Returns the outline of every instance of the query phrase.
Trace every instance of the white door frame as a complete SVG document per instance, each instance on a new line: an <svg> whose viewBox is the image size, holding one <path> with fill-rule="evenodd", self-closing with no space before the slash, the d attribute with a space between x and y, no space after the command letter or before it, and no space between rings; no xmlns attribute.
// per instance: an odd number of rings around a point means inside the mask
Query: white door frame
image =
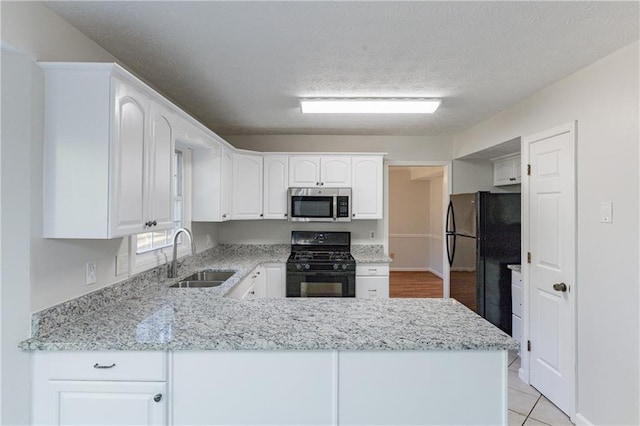
<svg viewBox="0 0 640 426"><path fill-rule="evenodd" d="M389 221L388 217L389 211L389 187L388 182L389 166L406 167L444 167L443 194L443 238L442 242L443 256L443 298L450 298L450 279L449 275L450 271L446 253L446 214L450 196L452 189L452 161L426 161L396 160L384 160L384 193L383 234L383 241L385 254L389 252Z"/></svg>
<svg viewBox="0 0 640 426"><path fill-rule="evenodd" d="M523 331L521 345L521 366L518 373L520 379L529 384L530 380L530 354L527 350L527 342L530 338L530 308L531 304L530 297L530 270L527 261L527 254L530 250L530 246L529 179L527 173L527 166L530 162L528 144L532 141L566 132L572 132L572 158L574 165L574 194L573 207L574 223L574 252L572 272L573 276L572 282L576 284L577 270L577 241L578 237L577 230L577 174L576 155L577 135L576 131L577 121L566 123L533 135L522 138L521 146L522 170L521 202L522 206L522 228L521 257L523 288ZM570 331L571 335L571 359L573 363L572 374L570 419L575 423L577 388L577 335L576 331L577 317L577 311L576 306L578 286L574 285L568 295L571 299Z"/></svg>

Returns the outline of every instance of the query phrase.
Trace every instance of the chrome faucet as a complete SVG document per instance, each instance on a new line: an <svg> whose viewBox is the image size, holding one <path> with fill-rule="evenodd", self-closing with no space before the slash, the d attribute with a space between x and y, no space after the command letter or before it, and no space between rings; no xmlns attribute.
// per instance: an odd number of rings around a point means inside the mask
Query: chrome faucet
<svg viewBox="0 0 640 426"><path fill-rule="evenodd" d="M177 242L179 234L184 233L189 241L191 248L191 255L195 254L196 249L191 231L186 228L180 228L176 230L173 236L173 257L172 262L169 266L168 273L168 278L175 278L177 275Z"/></svg>

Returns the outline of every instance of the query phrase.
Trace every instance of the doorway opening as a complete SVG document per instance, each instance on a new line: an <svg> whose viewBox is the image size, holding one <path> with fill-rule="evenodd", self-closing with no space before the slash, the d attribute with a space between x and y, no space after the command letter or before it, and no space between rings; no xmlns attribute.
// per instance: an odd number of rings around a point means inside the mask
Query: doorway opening
<svg viewBox="0 0 640 426"><path fill-rule="evenodd" d="M393 261L390 266L389 295L393 298L431 297L436 298L448 297L448 293L445 289L445 279L448 275L444 245L444 222L448 191L447 167L443 165L389 165L387 174L388 182L387 212L388 252Z"/></svg>

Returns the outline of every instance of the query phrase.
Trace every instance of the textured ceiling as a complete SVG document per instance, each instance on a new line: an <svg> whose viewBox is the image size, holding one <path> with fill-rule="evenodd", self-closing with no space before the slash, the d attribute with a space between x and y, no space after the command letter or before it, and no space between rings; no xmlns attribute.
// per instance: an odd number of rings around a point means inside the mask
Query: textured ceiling
<svg viewBox="0 0 640 426"><path fill-rule="evenodd" d="M125 65L219 134L328 134L431 135L452 133L469 127L519 100L639 38L639 10L637 2L243 2L159 2L69 1L44 4L121 60ZM324 96L404 97L408 96L443 97L442 107L433 115L347 115L301 115L297 98Z"/></svg>

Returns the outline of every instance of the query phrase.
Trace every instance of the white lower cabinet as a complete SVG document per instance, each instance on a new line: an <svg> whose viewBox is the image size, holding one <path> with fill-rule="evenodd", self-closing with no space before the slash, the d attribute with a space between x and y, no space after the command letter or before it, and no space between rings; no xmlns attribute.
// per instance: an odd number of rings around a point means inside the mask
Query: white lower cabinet
<svg viewBox="0 0 640 426"><path fill-rule="evenodd" d="M266 292L265 297L270 298L286 298L286 264L264 264L263 266L265 275L266 285Z"/></svg>
<svg viewBox="0 0 640 426"><path fill-rule="evenodd" d="M132 352L114 351L112 352L38 352L34 354L32 422L38 425L166 425L168 401L166 377L167 362L165 352Z"/></svg>
<svg viewBox="0 0 640 426"><path fill-rule="evenodd" d="M166 383L91 381L49 381L50 404L49 420L46 424L68 425L166 425Z"/></svg>
<svg viewBox="0 0 640 426"><path fill-rule="evenodd" d="M389 268L388 264L358 264L356 267L356 298L376 299L385 298L389 298Z"/></svg>
<svg viewBox="0 0 640 426"><path fill-rule="evenodd" d="M300 351L296 352L278 351L230 351L186 352L178 351L173 353L173 425L334 425L334 408L335 354L329 351L322 352Z"/></svg>

